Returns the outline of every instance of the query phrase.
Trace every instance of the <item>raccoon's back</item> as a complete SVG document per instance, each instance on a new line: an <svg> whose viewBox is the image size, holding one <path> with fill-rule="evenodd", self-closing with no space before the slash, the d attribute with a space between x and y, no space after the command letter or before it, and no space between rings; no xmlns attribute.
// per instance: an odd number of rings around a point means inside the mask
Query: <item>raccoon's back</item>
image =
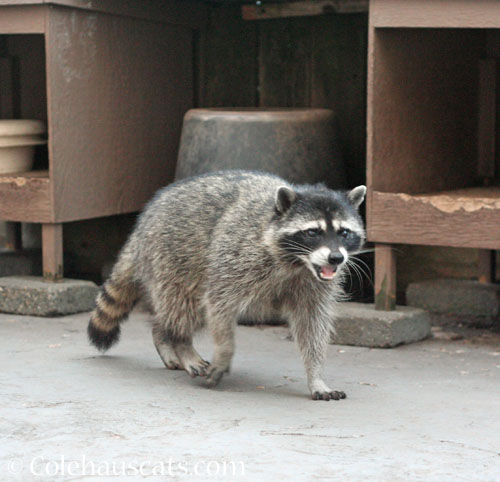
<svg viewBox="0 0 500 482"><path fill-rule="evenodd" d="M141 278L152 276L151 269L154 264L158 272L163 269L178 274L189 272L193 275L203 270L214 239L214 231L219 222L226 222L228 230L236 230L240 233L263 222L262 218L267 206L271 203L276 187L286 182L272 175L242 171L221 171L221 172L194 177L174 183L159 191L146 207L139 220L131 240L135 247L137 266L139 270L143 267ZM242 207L246 214L246 227L241 220L225 215L233 211L241 211Z"/></svg>

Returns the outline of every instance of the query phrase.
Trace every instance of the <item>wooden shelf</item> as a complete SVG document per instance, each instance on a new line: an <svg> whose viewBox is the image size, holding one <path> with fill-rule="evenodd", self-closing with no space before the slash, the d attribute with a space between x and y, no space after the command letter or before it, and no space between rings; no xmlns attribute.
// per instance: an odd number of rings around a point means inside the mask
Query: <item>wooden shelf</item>
<svg viewBox="0 0 500 482"><path fill-rule="evenodd" d="M11 221L34 222L50 222L52 219L52 212L50 200L50 181L48 171L33 171L21 173L0 174L0 199L2 200L0 204L0 219L7 219Z"/></svg>
<svg viewBox="0 0 500 482"><path fill-rule="evenodd" d="M376 242L433 245L491 249L500 249L500 186L479 187L414 195L374 191L371 196L370 222L368 226L368 240Z"/></svg>
<svg viewBox="0 0 500 482"><path fill-rule="evenodd" d="M422 0L410 2L398 0L371 0L370 7L370 24L376 28L496 28L500 28L500 3L494 0L480 1L432 0Z"/></svg>

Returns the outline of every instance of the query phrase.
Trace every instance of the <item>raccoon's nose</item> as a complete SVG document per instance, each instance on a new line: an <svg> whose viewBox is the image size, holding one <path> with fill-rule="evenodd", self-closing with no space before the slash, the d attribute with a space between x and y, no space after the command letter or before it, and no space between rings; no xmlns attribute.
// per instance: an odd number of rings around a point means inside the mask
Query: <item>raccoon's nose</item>
<svg viewBox="0 0 500 482"><path fill-rule="evenodd" d="M335 266L340 264L344 261L344 257L343 254L338 252L339 253L331 253L329 256L328 261L331 265Z"/></svg>

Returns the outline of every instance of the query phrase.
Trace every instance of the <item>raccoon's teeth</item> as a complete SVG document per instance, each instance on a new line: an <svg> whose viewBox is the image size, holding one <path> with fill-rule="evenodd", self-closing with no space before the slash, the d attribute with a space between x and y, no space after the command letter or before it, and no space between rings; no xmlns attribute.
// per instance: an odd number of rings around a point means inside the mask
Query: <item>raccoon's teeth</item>
<svg viewBox="0 0 500 482"><path fill-rule="evenodd" d="M321 278L330 280L334 278L336 274L336 269L330 266L321 266L320 270L320 274Z"/></svg>

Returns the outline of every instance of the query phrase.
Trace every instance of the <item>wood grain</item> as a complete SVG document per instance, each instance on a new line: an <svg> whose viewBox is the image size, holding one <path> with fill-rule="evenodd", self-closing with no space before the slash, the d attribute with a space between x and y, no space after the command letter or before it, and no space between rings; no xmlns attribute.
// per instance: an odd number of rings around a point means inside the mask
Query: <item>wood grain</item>
<svg viewBox="0 0 500 482"><path fill-rule="evenodd" d="M365 184L366 156L366 112L367 28L368 17L365 13L354 15L333 15L314 18L312 23L311 68L311 99L310 103L312 107L327 107L333 110L336 120L337 128L350 186Z"/></svg>
<svg viewBox="0 0 500 482"><path fill-rule="evenodd" d="M389 311L396 309L396 256L394 251L390 245L377 243L375 247L375 283L374 287L375 293L375 306L376 310Z"/></svg>
<svg viewBox="0 0 500 482"><path fill-rule="evenodd" d="M235 6L221 7L215 6L209 9L209 16L205 26L201 31L198 62L199 68L199 106L206 107L256 107L258 103L257 73L258 41L258 26L254 23L244 22L241 18L239 7Z"/></svg>
<svg viewBox="0 0 500 482"><path fill-rule="evenodd" d="M284 20L271 20L264 22L260 25L259 68L260 106L267 107L308 107L311 103L311 19L299 19L293 18Z"/></svg>
<svg viewBox="0 0 500 482"><path fill-rule="evenodd" d="M40 5L20 6L10 6L7 8L1 8L0 17L0 34L22 34L45 33L45 7ZM21 4L26 2L17 2Z"/></svg>
<svg viewBox="0 0 500 482"><path fill-rule="evenodd" d="M394 0L370 0L370 22L373 27L404 27L467 28L500 28L500 2L495 0Z"/></svg>
<svg viewBox="0 0 500 482"><path fill-rule="evenodd" d="M10 221L33 222L50 222L53 218L50 199L50 182L48 176L48 172L34 172L27 174L20 174L0 175L0 219Z"/></svg>
<svg viewBox="0 0 500 482"><path fill-rule="evenodd" d="M140 210L156 190L173 179L183 115L193 104L192 51L192 33L190 28L119 17L81 10L73 10L69 16L67 9L54 7L48 11L47 58L49 121L50 126L49 139L50 166L56 223L129 212Z"/></svg>
<svg viewBox="0 0 500 482"><path fill-rule="evenodd" d="M42 224L42 256L43 276L45 281L57 281L62 279L64 274L63 265L63 224Z"/></svg>
<svg viewBox="0 0 500 482"><path fill-rule="evenodd" d="M1 118L6 119L13 118L14 112L14 59L10 56L6 57L0 57L0 114Z"/></svg>
<svg viewBox="0 0 500 482"><path fill-rule="evenodd" d="M10 35L6 36L6 41L8 53L15 59L15 93L14 117L20 118L35 119L47 121L47 106L45 56L45 40L44 35L38 34L36 35Z"/></svg>
<svg viewBox="0 0 500 482"><path fill-rule="evenodd" d="M496 137L496 96L497 74L497 59L480 59L479 64L478 108L478 177L485 179L493 179L495 175Z"/></svg>
<svg viewBox="0 0 500 482"><path fill-rule="evenodd" d="M410 196L402 193L373 192L371 198L371 218L367 230L368 239L374 242L416 244L491 249L500 249L500 187L490 187L435 194Z"/></svg>
<svg viewBox="0 0 500 482"><path fill-rule="evenodd" d="M79 0L0 0L0 6L18 6L27 5L40 6L57 5L65 7L71 7L85 10L131 17L187 26L191 28L198 28L203 21L204 17L204 6L194 0L164 0L160 2L152 0L101 0L97 1ZM33 7L29 7L31 11Z"/></svg>
<svg viewBox="0 0 500 482"><path fill-rule="evenodd" d="M413 29L375 29L371 26L369 85L368 138L367 166L370 186L379 191L388 192L406 192L411 194L465 187L477 177L477 99L478 63L484 44L484 33L480 31Z"/></svg>
<svg viewBox="0 0 500 482"><path fill-rule="evenodd" d="M355 13L368 12L368 0L312 0L307 1L299 1L284 3L266 3L262 5L242 5L241 9L243 20L260 20L289 17L312 16L336 13Z"/></svg>

